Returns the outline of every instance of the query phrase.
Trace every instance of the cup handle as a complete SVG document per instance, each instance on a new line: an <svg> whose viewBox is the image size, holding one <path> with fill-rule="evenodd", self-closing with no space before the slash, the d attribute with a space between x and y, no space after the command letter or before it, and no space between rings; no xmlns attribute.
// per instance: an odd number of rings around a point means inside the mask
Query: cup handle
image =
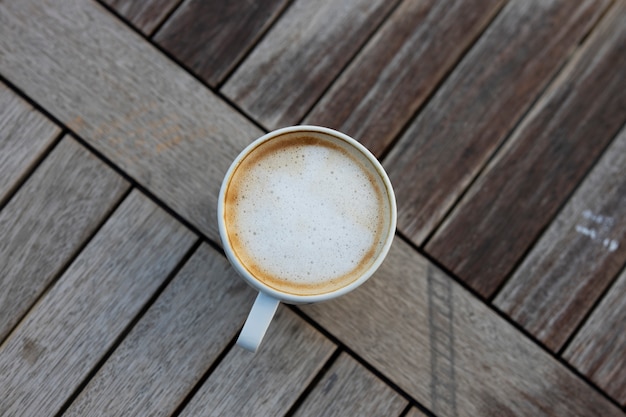
<svg viewBox="0 0 626 417"><path fill-rule="evenodd" d="M261 292L259 292L251 310L238 338L236 344L252 352L256 352L265 334L274 315L280 301Z"/></svg>

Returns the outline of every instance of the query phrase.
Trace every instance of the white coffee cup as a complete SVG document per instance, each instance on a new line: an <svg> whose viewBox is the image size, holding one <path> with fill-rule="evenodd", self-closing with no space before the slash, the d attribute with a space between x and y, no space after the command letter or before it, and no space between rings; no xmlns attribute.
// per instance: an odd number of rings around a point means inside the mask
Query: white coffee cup
<svg viewBox="0 0 626 417"><path fill-rule="evenodd" d="M224 251L234 268L259 293L237 341L239 345L250 351L257 351L279 303L299 304L326 301L347 293L365 282L379 267L389 250L395 233L397 215L395 198L391 183L381 164L365 147L347 135L328 128L313 126L292 126L271 132L254 141L239 154L227 172L221 187L218 203L218 225Z"/></svg>

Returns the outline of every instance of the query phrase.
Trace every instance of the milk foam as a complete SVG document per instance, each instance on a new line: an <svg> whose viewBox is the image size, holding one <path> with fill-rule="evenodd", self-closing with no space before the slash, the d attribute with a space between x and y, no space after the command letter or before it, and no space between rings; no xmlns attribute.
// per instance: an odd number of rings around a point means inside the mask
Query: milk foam
<svg viewBox="0 0 626 417"><path fill-rule="evenodd" d="M384 185L367 157L337 139L337 143L307 134L298 133L279 137L261 145L243 160L233 175L226 196L226 210L229 214L225 219L230 241L237 256L253 275L268 285L285 292L308 295L333 291L354 281L369 267L383 247L389 222L389 206Z"/></svg>

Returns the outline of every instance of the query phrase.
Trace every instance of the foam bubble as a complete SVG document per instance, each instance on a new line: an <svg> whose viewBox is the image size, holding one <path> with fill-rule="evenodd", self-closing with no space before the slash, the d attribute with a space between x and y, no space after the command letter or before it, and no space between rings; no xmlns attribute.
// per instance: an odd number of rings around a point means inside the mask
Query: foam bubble
<svg viewBox="0 0 626 417"><path fill-rule="evenodd" d="M384 232L388 226L390 209L383 183L366 157L341 141L331 142L326 137L299 133L281 136L261 145L242 161L232 177L226 196L226 225L231 243L237 256L252 274L269 285L285 292L300 294L311 294L329 292L346 285L359 277L372 263L385 241Z"/></svg>

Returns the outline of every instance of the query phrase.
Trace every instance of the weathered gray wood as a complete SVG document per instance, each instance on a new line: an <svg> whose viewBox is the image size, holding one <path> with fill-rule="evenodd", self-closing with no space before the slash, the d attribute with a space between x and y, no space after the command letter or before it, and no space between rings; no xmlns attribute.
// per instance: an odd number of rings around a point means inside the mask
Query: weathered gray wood
<svg viewBox="0 0 626 417"><path fill-rule="evenodd" d="M626 127L613 142L600 161L535 246L495 300L495 304L553 350L559 350L612 280L626 260Z"/></svg>
<svg viewBox="0 0 626 417"><path fill-rule="evenodd" d="M337 360L299 407L294 415L300 417L333 416L399 416L407 405L406 400L348 355L342 353Z"/></svg>
<svg viewBox="0 0 626 417"><path fill-rule="evenodd" d="M128 20L138 29L146 35L150 35L180 1L178 0L101 0L122 16Z"/></svg>
<svg viewBox="0 0 626 417"><path fill-rule="evenodd" d="M285 414L329 358L334 350L334 345L287 308L281 305L258 352L253 354L235 346L230 351L183 410L180 417L211 416L277 416Z"/></svg>
<svg viewBox="0 0 626 417"><path fill-rule="evenodd" d="M92 155L70 137L65 137L21 188L0 214L0 289L0 342L7 334L88 238L103 221L130 185L111 169Z"/></svg>
<svg viewBox="0 0 626 417"><path fill-rule="evenodd" d="M485 297L490 297L511 272L591 168L594 162L619 131L626 119L626 53L626 3L620 1L610 9L594 31L574 55L532 110L472 185L426 246L426 251Z"/></svg>
<svg viewBox="0 0 626 417"><path fill-rule="evenodd" d="M138 192L134 190L121 205L68 269L35 306L0 348L0 384L3 394L0 403L0 415L13 416L29 416L54 415L84 379L166 278L192 244L195 236Z"/></svg>
<svg viewBox="0 0 626 417"><path fill-rule="evenodd" d="M268 129L297 124L376 27L388 11L398 1L368 0L345 0L340 2L332 0L309 1L305 0L296 0L230 78L222 89L224 93Z"/></svg>
<svg viewBox="0 0 626 417"><path fill-rule="evenodd" d="M27 173L50 145L55 137L59 135L60 129L14 93L4 84L0 82L0 207L4 203L7 196L13 192L17 184L21 182Z"/></svg>
<svg viewBox="0 0 626 417"><path fill-rule="evenodd" d="M253 301L254 291L239 278L223 256L207 245L202 245L159 297L85 388L63 416L137 416L141 415L160 416L169 416L195 385L238 331Z"/></svg>
<svg viewBox="0 0 626 417"><path fill-rule="evenodd" d="M306 118L306 122L330 127L348 134L357 139L376 155L381 155L420 106L432 92L445 74L458 60L462 54L489 22L502 5L501 0L409 0L403 2L384 23L364 49L350 64Z"/></svg>
<svg viewBox="0 0 626 417"><path fill-rule="evenodd" d="M626 270L623 271L618 280L611 288L606 296L564 353L564 357L575 367L597 384L622 405L626 407Z"/></svg>
<svg viewBox="0 0 626 417"><path fill-rule="evenodd" d="M420 113L385 159L384 164L394 185L398 202L398 228L416 244L421 246L487 161L499 144L504 140L581 39L608 6L609 1L531 0L508 2Z"/></svg>
<svg viewBox="0 0 626 417"><path fill-rule="evenodd" d="M215 86L223 80L279 15L287 5L288 0L259 0L252 2L246 2L226 0L190 0L183 3L155 35L153 40L193 71L210 85Z"/></svg>
<svg viewBox="0 0 626 417"><path fill-rule="evenodd" d="M250 141L261 135L261 131L218 98L96 2L83 0L54 0L44 3L34 0L0 3L0 72L51 113L180 215L213 239L218 239L216 216L217 197L223 176L234 157Z"/></svg>
<svg viewBox="0 0 626 417"><path fill-rule="evenodd" d="M623 412L605 398L591 389L580 379L446 275L431 264L400 239L396 239L387 258L377 273L361 287L349 294L326 303L300 307L303 311L401 388L438 416L582 416L623 416Z"/></svg>

